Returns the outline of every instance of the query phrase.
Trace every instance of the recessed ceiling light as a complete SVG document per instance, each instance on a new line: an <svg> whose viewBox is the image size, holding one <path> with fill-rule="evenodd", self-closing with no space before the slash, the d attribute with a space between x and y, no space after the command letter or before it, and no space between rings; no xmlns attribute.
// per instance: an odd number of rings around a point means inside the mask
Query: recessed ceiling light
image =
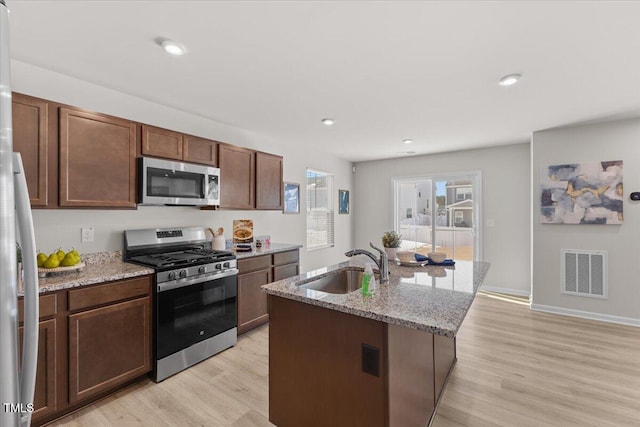
<svg viewBox="0 0 640 427"><path fill-rule="evenodd" d="M405 139L404 138L403 143L408 144L410 144L414 141L411 139Z"/></svg>
<svg viewBox="0 0 640 427"><path fill-rule="evenodd" d="M334 124L335 123L334 119L329 118L325 118L321 120L323 124L327 125L325 126L330 126Z"/></svg>
<svg viewBox="0 0 640 427"><path fill-rule="evenodd" d="M516 84L520 79L522 77L521 74L512 74L502 77L499 81L499 85L504 86L510 86Z"/></svg>
<svg viewBox="0 0 640 427"><path fill-rule="evenodd" d="M172 55L178 56L182 55L186 53L186 47L182 44L178 42L168 39L160 39L159 43L162 48L168 53Z"/></svg>

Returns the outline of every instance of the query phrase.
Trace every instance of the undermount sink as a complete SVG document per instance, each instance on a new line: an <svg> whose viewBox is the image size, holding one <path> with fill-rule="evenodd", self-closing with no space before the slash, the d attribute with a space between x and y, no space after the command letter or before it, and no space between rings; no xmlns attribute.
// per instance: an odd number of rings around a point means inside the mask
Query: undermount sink
<svg viewBox="0 0 640 427"><path fill-rule="evenodd" d="M344 294L352 292L361 288L363 269L357 268L350 268L345 270L341 270L328 276L317 279L303 284L299 286L299 288L319 291L336 294ZM373 274L379 284L379 274Z"/></svg>

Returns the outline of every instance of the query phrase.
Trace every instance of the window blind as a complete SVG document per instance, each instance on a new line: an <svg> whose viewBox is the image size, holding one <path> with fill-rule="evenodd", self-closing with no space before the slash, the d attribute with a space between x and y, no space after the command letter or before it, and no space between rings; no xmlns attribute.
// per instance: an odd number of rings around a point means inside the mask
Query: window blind
<svg viewBox="0 0 640 427"><path fill-rule="evenodd" d="M307 169L306 179L307 195L306 209L307 213L307 249L316 249L334 246L334 229L333 190L333 175L329 173L310 169Z"/></svg>

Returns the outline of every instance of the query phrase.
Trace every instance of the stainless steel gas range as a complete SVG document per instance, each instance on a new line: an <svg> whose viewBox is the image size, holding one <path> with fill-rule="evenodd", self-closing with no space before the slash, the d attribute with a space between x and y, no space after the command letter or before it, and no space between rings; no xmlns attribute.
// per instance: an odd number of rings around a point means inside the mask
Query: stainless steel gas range
<svg viewBox="0 0 640 427"><path fill-rule="evenodd" d="M232 252L211 250L203 227L184 227L180 228L128 230L124 232L124 260L155 268L154 316L154 380L158 382L234 345L237 341L236 297L237 293L237 265L235 256Z"/></svg>

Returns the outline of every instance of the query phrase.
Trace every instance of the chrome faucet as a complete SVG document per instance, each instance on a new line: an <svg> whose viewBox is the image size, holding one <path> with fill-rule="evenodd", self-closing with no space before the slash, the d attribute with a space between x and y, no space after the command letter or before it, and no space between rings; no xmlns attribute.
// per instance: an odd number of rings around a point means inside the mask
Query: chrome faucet
<svg viewBox="0 0 640 427"><path fill-rule="evenodd" d="M366 250L360 249L353 249L345 253L345 256L350 257L357 255L366 255L374 261L378 267L380 274L380 280L379 280L381 284L389 282L389 276L388 257L386 253L382 250L373 245L370 241L370 246L374 249L380 253L379 259L372 253Z"/></svg>

